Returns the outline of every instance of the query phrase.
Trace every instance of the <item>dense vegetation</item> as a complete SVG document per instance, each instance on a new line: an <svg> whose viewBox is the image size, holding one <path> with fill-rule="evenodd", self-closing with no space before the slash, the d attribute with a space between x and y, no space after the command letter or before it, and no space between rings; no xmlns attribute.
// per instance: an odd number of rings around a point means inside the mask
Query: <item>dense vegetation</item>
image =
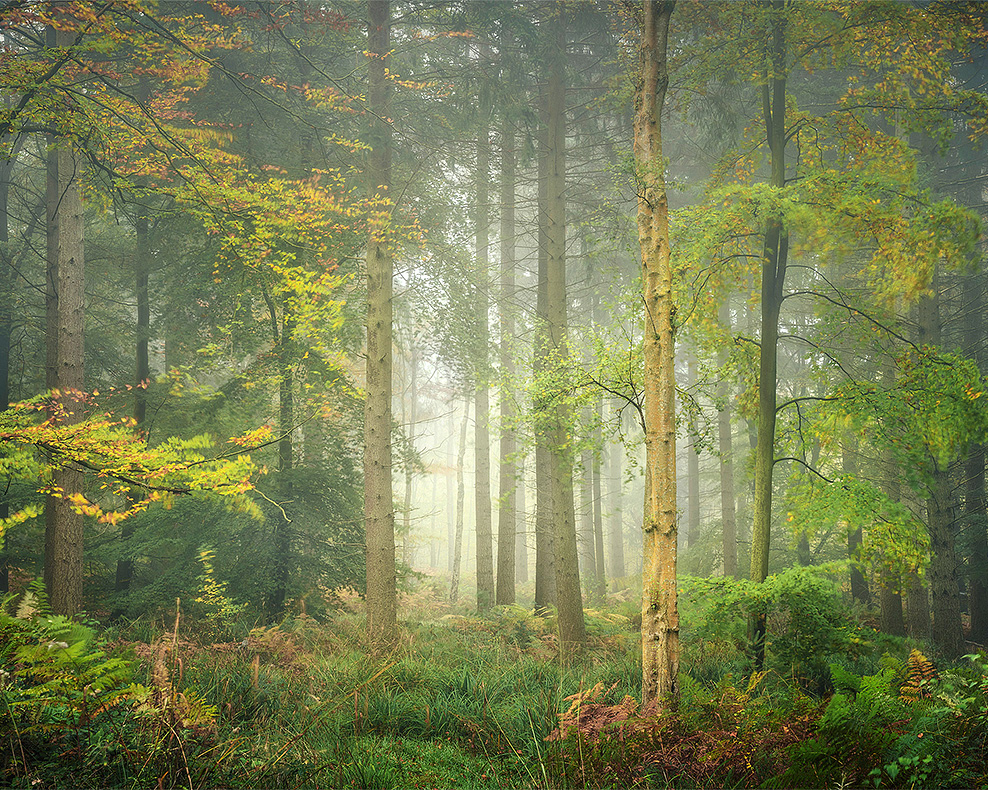
<svg viewBox="0 0 988 790"><path fill-rule="evenodd" d="M988 212L988 28L983 3L822 0L451 2L412 0L233 2L17 0L0 4L0 410L0 782L19 787L988 787L988 553L985 217Z"/></svg>

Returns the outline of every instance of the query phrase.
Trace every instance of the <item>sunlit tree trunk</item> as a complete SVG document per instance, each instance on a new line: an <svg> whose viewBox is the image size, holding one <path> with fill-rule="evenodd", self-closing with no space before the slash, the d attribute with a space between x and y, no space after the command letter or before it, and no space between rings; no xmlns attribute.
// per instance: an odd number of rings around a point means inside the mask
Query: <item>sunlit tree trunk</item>
<svg viewBox="0 0 988 790"><path fill-rule="evenodd" d="M500 365L503 384L500 400L501 429L499 453L498 542L496 585L496 604L502 605L515 603L517 509L516 505L518 489L524 485L520 478L515 459L517 444L515 426L514 394L510 387L516 373L511 346L515 333L514 307L515 289L515 227L514 214L515 192L515 139L511 120L506 113L502 120L501 141L500 253L499 311L500 321Z"/></svg>
<svg viewBox="0 0 988 790"><path fill-rule="evenodd" d="M677 599L677 535L675 389L674 351L675 335L672 269L660 117L668 86L667 46L669 22L675 3L668 0L644 0L641 48L641 70L635 96L634 151L638 199L638 229L642 260L643 298L645 310L644 334L645 494L643 521L643 582L642 627L643 672L642 700L644 708L674 704L679 692L678 675L680 650Z"/></svg>
<svg viewBox="0 0 988 790"><path fill-rule="evenodd" d="M777 362L780 315L788 255L788 235L780 215L768 218L764 239L761 293L761 317L758 415L758 437L754 460L754 503L750 579L756 582L763 582L768 574L771 527L777 387ZM775 15L770 22L771 42L768 54L771 64L763 88L763 113L771 164L770 186L779 190L785 185L786 114L786 61L784 0L772 0L771 7ZM760 670L764 663L766 616L756 613L751 622L751 635L756 668Z"/></svg>
<svg viewBox="0 0 988 790"><path fill-rule="evenodd" d="M84 323L84 228L80 181L81 165L68 143L53 147L49 152L47 166L47 205L46 348L47 352L46 383L49 389L62 393L53 400L64 409L63 421L70 424L83 420L83 404L72 393L82 393L84 382L83 349ZM45 511L45 545L44 580L52 611L57 614L71 615L82 608L83 578L83 517L69 506L68 496L83 490L83 473L76 468L66 467L53 471L52 483L64 495L47 497ZM48 29L49 46L69 46L74 38L71 31Z"/></svg>
<svg viewBox="0 0 988 790"><path fill-rule="evenodd" d="M392 330L393 254L388 242L389 215L384 214L374 219L367 247L367 331L364 471L366 552L366 590L368 639L375 644L386 644L397 640L397 594L395 536L393 498L391 429L392 425ZM390 0L369 0L368 59L369 142L372 149L368 157L367 174L371 193L388 201L391 182L390 85L388 74L390 44Z"/></svg>

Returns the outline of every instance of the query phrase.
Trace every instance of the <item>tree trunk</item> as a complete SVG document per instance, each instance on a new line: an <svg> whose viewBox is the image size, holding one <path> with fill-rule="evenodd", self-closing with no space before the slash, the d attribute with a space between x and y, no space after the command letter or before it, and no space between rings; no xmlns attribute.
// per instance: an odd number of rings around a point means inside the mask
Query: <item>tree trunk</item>
<svg viewBox="0 0 988 790"><path fill-rule="evenodd" d="M458 600L458 591L462 560L462 550L464 526L464 502L465 498L464 483L464 464L466 452L466 441L470 407L469 400L464 400L464 414L461 426L456 469L456 505L455 524L452 551L452 569L450 595L451 603L456 604Z"/></svg>
<svg viewBox="0 0 988 790"><path fill-rule="evenodd" d="M718 441L722 527L722 545L724 577L738 578L736 505L734 483L730 389L728 381L723 378L718 387L718 397L724 404L718 413ZM731 329L731 316L728 296L721 307L720 312L721 322ZM722 365L726 363L726 353L721 353L720 358Z"/></svg>
<svg viewBox="0 0 988 790"><path fill-rule="evenodd" d="M958 581L959 571L955 548L955 528L951 487L948 472L936 465L933 474L934 478L927 502L927 526L930 536L931 555L928 576L933 621L932 626L932 640L945 658L954 659L963 653L964 643L961 622L961 613Z"/></svg>
<svg viewBox="0 0 988 790"><path fill-rule="evenodd" d="M763 582L768 574L771 527L776 416L777 361L780 314L787 263L788 235L780 216L768 218L764 239L761 294L761 319L758 418L758 436L754 462L754 481L755 485L750 580ZM785 186L786 109L786 64L784 0L772 0L772 9L777 15L771 20L771 71L763 88L763 113L771 164L770 186L778 190ZM760 670L764 664L766 621L764 613L752 618L752 643L756 669Z"/></svg>
<svg viewBox="0 0 988 790"><path fill-rule="evenodd" d="M643 600L642 604L643 708L675 704L679 692L678 675L680 650L677 593L676 455L673 274L671 265L668 208L665 183L660 117L668 86L667 51L668 29L674 3L667 0L644 0L641 51L641 70L635 96L634 150L638 200L638 229L641 252L645 314L644 337L645 496L643 518Z"/></svg>
<svg viewBox="0 0 988 790"><path fill-rule="evenodd" d="M403 417L410 456L415 450L416 427L417 423L418 387L417 377L418 369L418 351L415 345L414 333L410 333L408 356L408 388L402 400L403 409L407 406L407 411ZM411 566L414 559L414 551L411 540L411 515L414 483L413 464L409 456L404 466L404 494L402 518L402 561L407 566Z"/></svg>
<svg viewBox="0 0 988 790"><path fill-rule="evenodd" d="M601 424L603 417L603 398L599 392L594 404L597 414L593 435L594 439L594 448L591 471L592 485L591 489L593 509L593 528L595 551L594 596L598 601L603 602L606 596L606 579L604 553L604 541L602 500L601 459L603 448Z"/></svg>
<svg viewBox="0 0 988 790"><path fill-rule="evenodd" d="M565 8L560 5L554 9L558 14L549 65L547 116L548 165L546 182L547 288L547 309L549 340L554 368L565 376L570 367L570 352L568 344L566 268L566 111L564 78L566 34ZM572 437L574 414L566 392L554 384L549 440L555 548L555 571L560 654L564 659L581 648L586 639L577 551L573 477Z"/></svg>
<svg viewBox="0 0 988 790"><path fill-rule="evenodd" d="M536 502L535 537L535 586L534 606L537 613L555 605L557 599L555 571L555 542L553 532L553 510L549 440L546 413L548 407L544 394L538 393L533 404L536 420L534 425ZM550 357L550 349L548 309L548 241L547 224L548 144L543 140L538 155L537 197L538 225L536 320L533 355L533 376L537 381L545 375Z"/></svg>
<svg viewBox="0 0 988 790"><path fill-rule="evenodd" d="M526 460L523 456L517 463L516 515L516 547L515 564L516 584L526 584L529 580L529 557L527 519L527 495Z"/></svg>
<svg viewBox="0 0 988 790"><path fill-rule="evenodd" d="M47 165L47 196L46 383L50 390L59 390L52 405L64 409L62 420L70 424L83 420L83 404L74 394L82 392L84 384L83 346L84 338L84 222L79 175L81 167L70 145L64 144L49 150ZM53 471L52 484L61 496L47 495L45 511L45 544L44 581L53 613L70 615L82 609L83 585L83 516L72 509L68 497L83 489L83 473L76 468L64 467ZM48 28L47 35L49 46L69 46L74 38L71 31Z"/></svg>
<svg viewBox="0 0 988 790"><path fill-rule="evenodd" d="M985 486L985 444L974 444L969 450L966 462L966 484L965 505L966 527L969 532L968 542L971 548L970 567L968 582L968 610L970 614L970 641L980 645L988 644L988 548L988 515L986 511Z"/></svg>
<svg viewBox="0 0 988 790"><path fill-rule="evenodd" d="M514 309L515 287L515 230L514 213L515 191L515 140L510 118L505 113L502 124L501 143L501 192L499 313L500 319L500 363L503 385L500 400L501 429L500 442L499 491L496 592L496 604L502 605L515 603L517 511L516 503L519 486L523 487L517 468L515 458L517 443L515 428L514 394L510 387L516 373L511 348L515 333Z"/></svg>
<svg viewBox="0 0 988 790"><path fill-rule="evenodd" d="M477 262L477 327L478 331L477 346L480 356L475 397L475 489L477 580L477 610L481 612L489 610L495 599L493 549L489 413L489 374L487 360L489 341L488 315L489 311L489 173L490 143L488 129L485 123L477 140L477 204L476 227Z"/></svg>
<svg viewBox="0 0 988 790"><path fill-rule="evenodd" d="M378 645L393 643L397 638L397 585L392 473L392 329L393 255L388 240L389 214L382 214L373 224L367 247L367 338L364 471L365 502L367 631L369 640ZM371 195L388 201L391 182L390 84L388 76L390 44L390 0L369 0L368 50L369 54L368 90L370 151L367 170Z"/></svg>
<svg viewBox="0 0 988 790"><path fill-rule="evenodd" d="M689 438L687 452L687 528L683 537L683 546L687 548L698 539L700 524L700 507L699 452L696 439L698 427L695 415L691 411L689 419ZM692 388L696 382L696 357L690 352L687 363L687 387Z"/></svg>
<svg viewBox="0 0 988 790"><path fill-rule="evenodd" d="M624 578L627 574L625 565L622 503L623 481L622 462L623 448L620 444L608 443L605 448L608 459L608 471L609 553L610 565L609 574L611 578Z"/></svg>

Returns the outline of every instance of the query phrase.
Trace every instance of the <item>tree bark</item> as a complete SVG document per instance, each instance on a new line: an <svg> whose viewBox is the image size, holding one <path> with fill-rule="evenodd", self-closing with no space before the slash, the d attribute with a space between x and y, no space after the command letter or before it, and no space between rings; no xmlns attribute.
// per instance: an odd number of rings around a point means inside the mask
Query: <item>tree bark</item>
<svg viewBox="0 0 988 790"><path fill-rule="evenodd" d="M674 349L675 319L668 211L662 148L661 114L668 86L667 46L669 22L675 3L668 0L644 0L641 48L641 70L635 96L634 150L638 200L638 229L641 252L645 314L644 335L644 411L646 456L643 525L643 589L642 618L643 681L642 698L644 708L674 704L679 692L678 675L680 650L677 599L677 535L675 389Z"/></svg>
<svg viewBox="0 0 988 790"><path fill-rule="evenodd" d="M452 552L452 567L450 597L451 603L457 603L459 582L461 573L463 536L464 528L464 502L465 498L464 483L464 464L466 452L466 441L470 407L469 400L465 400L463 421L461 425L456 470L456 501L455 522Z"/></svg>
<svg viewBox="0 0 988 790"><path fill-rule="evenodd" d="M724 577L738 578L736 504L734 482L730 389L728 381L723 378L718 388L718 397L725 403L718 413L718 438L722 531L722 545ZM720 313L721 322L731 329L729 297L725 297ZM722 364L726 363L726 353L721 353L720 358Z"/></svg>
<svg viewBox="0 0 988 790"><path fill-rule="evenodd" d="M771 527L777 394L777 362L780 314L787 263L788 235L781 217L768 218L764 239L761 293L761 318L758 413L758 437L754 461L754 497L750 580L763 582L768 574ZM779 190L785 186L786 108L786 62L784 0L772 0L771 41L768 55L771 59L771 70L763 87L763 113L771 164L770 186ZM766 621L764 613L752 617L752 644L756 669L760 670L764 664Z"/></svg>
<svg viewBox="0 0 988 790"><path fill-rule="evenodd" d="M533 404L536 420L534 425L536 510L535 527L535 585L534 606L537 613L555 605L557 599L555 571L555 541L553 533L553 509L550 455L550 440L547 428L547 400L543 394L538 393ZM536 323L534 335L533 362L533 376L537 381L544 376L549 364L550 348L548 306L548 238L547 225L548 143L543 139L539 148L537 164L538 171L537 180L537 267ZM547 133L547 123L542 131Z"/></svg>
<svg viewBox="0 0 988 790"><path fill-rule="evenodd" d="M511 347L515 333L514 307L515 291L515 223L514 219L516 155L514 131L506 112L502 120L501 141L500 251L499 309L500 325L500 365L503 382L500 403L501 426L499 454L500 458L499 473L498 544L496 584L496 603L500 605L513 604L515 600L516 563L517 497L520 480L516 462L517 442L515 426L514 394L511 387L516 372Z"/></svg>
<svg viewBox="0 0 988 790"><path fill-rule="evenodd" d="M478 367L475 400L475 499L477 554L477 608L480 613L489 610L495 601L492 515L489 410L489 373L488 366L489 326L488 322L489 304L489 172L490 144L488 128L484 123L477 140L477 175L476 194L477 198L476 231L477 261L477 348L481 356Z"/></svg>
<svg viewBox="0 0 988 790"><path fill-rule="evenodd" d="M365 498L367 632L370 642L380 645L392 644L397 638L397 592L391 432L392 422L392 329L393 257L388 238L389 212L385 211L373 222L367 248L367 337L364 472ZM368 175L370 194L389 202L391 181L390 82L387 75L390 49L390 0L369 0L368 47L368 102L370 113Z"/></svg>
<svg viewBox="0 0 988 790"><path fill-rule="evenodd" d="M565 7L556 6L555 40L552 44L548 75L547 139L548 143L548 164L546 184L547 286L547 310L549 339L554 369L563 375L569 370L570 354L568 342L566 269L566 110L564 77L566 34ZM573 476L572 434L574 422L573 409L563 388L554 383L552 387L552 408L549 438L555 550L555 570L560 654L564 660L582 647L586 639L577 548Z"/></svg>

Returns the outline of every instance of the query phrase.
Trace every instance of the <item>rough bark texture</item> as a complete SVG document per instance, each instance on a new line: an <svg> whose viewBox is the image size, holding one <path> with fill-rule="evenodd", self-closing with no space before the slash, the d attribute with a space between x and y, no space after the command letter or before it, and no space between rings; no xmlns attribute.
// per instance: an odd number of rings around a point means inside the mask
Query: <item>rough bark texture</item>
<svg viewBox="0 0 988 790"><path fill-rule="evenodd" d="M670 256L668 210L664 173L660 117L668 85L667 50L669 20L675 3L664 0L645 0L641 54L641 72L635 95L634 150L638 196L638 229L642 260L644 306L645 440L646 447L643 558L642 643L643 657L643 707L668 704L678 697L679 639L676 566L677 557L676 440L675 412L673 275Z"/></svg>
<svg viewBox="0 0 988 790"><path fill-rule="evenodd" d="M72 423L82 420L82 404L73 394L84 390L83 349L84 319L84 232L79 163L74 153L66 143L49 151L47 167L47 200L46 381L48 387L62 393L54 399L65 409L64 421ZM69 506L67 496L83 490L83 474L75 468L63 468L54 470L52 484L63 492L63 496L48 496L46 500L44 580L52 611L57 614L73 614L82 608L83 576L83 517ZM71 45L73 37L70 31L48 31L49 43L59 46Z"/></svg>
<svg viewBox="0 0 988 790"><path fill-rule="evenodd" d="M516 463L517 440L514 425L515 418L514 395L505 382L500 399L501 430L499 452L498 543L496 586L496 604L502 605L515 603L516 559L516 552L525 545L516 541L518 488L522 485ZM514 310L515 286L515 225L514 218L515 186L515 150L514 131L509 118L505 117L502 124L501 140L500 251L499 311L500 323L500 365L504 381L512 382L516 373L511 346L515 332ZM527 575L527 557L525 570Z"/></svg>
<svg viewBox="0 0 988 790"><path fill-rule="evenodd" d="M931 635L934 643L945 658L952 659L962 655L964 646L958 581L959 571L955 548L955 528L951 486L948 472L937 466L934 471L933 480L927 501L927 527L930 538L931 555L928 576L931 606L933 618Z"/></svg>
<svg viewBox="0 0 988 790"><path fill-rule="evenodd" d="M780 217L771 217L767 221L763 248L758 416L758 437L754 460L754 503L750 579L756 582L763 582L768 574L769 552L770 547L777 396L777 361L780 314L787 263L788 236ZM771 71L763 88L763 113L771 164L770 186L781 189L785 184L786 110L786 62L784 0L772 0L772 9L778 14L771 21L771 40L767 54L771 61ZM763 667L766 623L764 615L754 616L752 623L752 644L757 669Z"/></svg>
<svg viewBox="0 0 988 790"><path fill-rule="evenodd" d="M371 642L382 645L397 640L395 529L393 499L391 428L392 420L392 325L393 257L388 242L387 217L376 220L368 241L366 264L367 274L367 337L364 472L365 499L367 631ZM388 199L391 179L391 140L388 122L390 95L387 67L390 48L390 0L369 0L368 55L369 59L368 90L371 150L367 170L371 194Z"/></svg>
<svg viewBox="0 0 988 790"><path fill-rule="evenodd" d="M477 547L477 607L480 612L489 610L495 599L494 577L489 412L489 374L487 360L489 341L489 328L488 319L490 297L488 285L489 269L489 175L490 141L486 124L482 129L477 141L477 204L476 227L477 263L477 347L481 356L477 378L477 387L475 397L475 523Z"/></svg>
<svg viewBox="0 0 988 790"><path fill-rule="evenodd" d="M566 31L564 8L560 6L555 9L560 15L552 21L556 26L548 77L548 163L546 183L547 310L549 341L554 364L566 371L570 356L567 333L566 246L566 206L565 199L566 177L566 111L564 78ZM564 658L579 649L586 640L577 548L573 482L572 428L575 419L565 392L554 392L549 442L555 549L555 572L560 652Z"/></svg>
<svg viewBox="0 0 988 790"><path fill-rule="evenodd" d="M970 567L968 585L968 608L970 615L970 640L981 645L988 644L988 514L986 510L985 487L985 444L974 444L969 450L965 468L966 472L965 512L966 528L969 532L968 542L971 548Z"/></svg>

